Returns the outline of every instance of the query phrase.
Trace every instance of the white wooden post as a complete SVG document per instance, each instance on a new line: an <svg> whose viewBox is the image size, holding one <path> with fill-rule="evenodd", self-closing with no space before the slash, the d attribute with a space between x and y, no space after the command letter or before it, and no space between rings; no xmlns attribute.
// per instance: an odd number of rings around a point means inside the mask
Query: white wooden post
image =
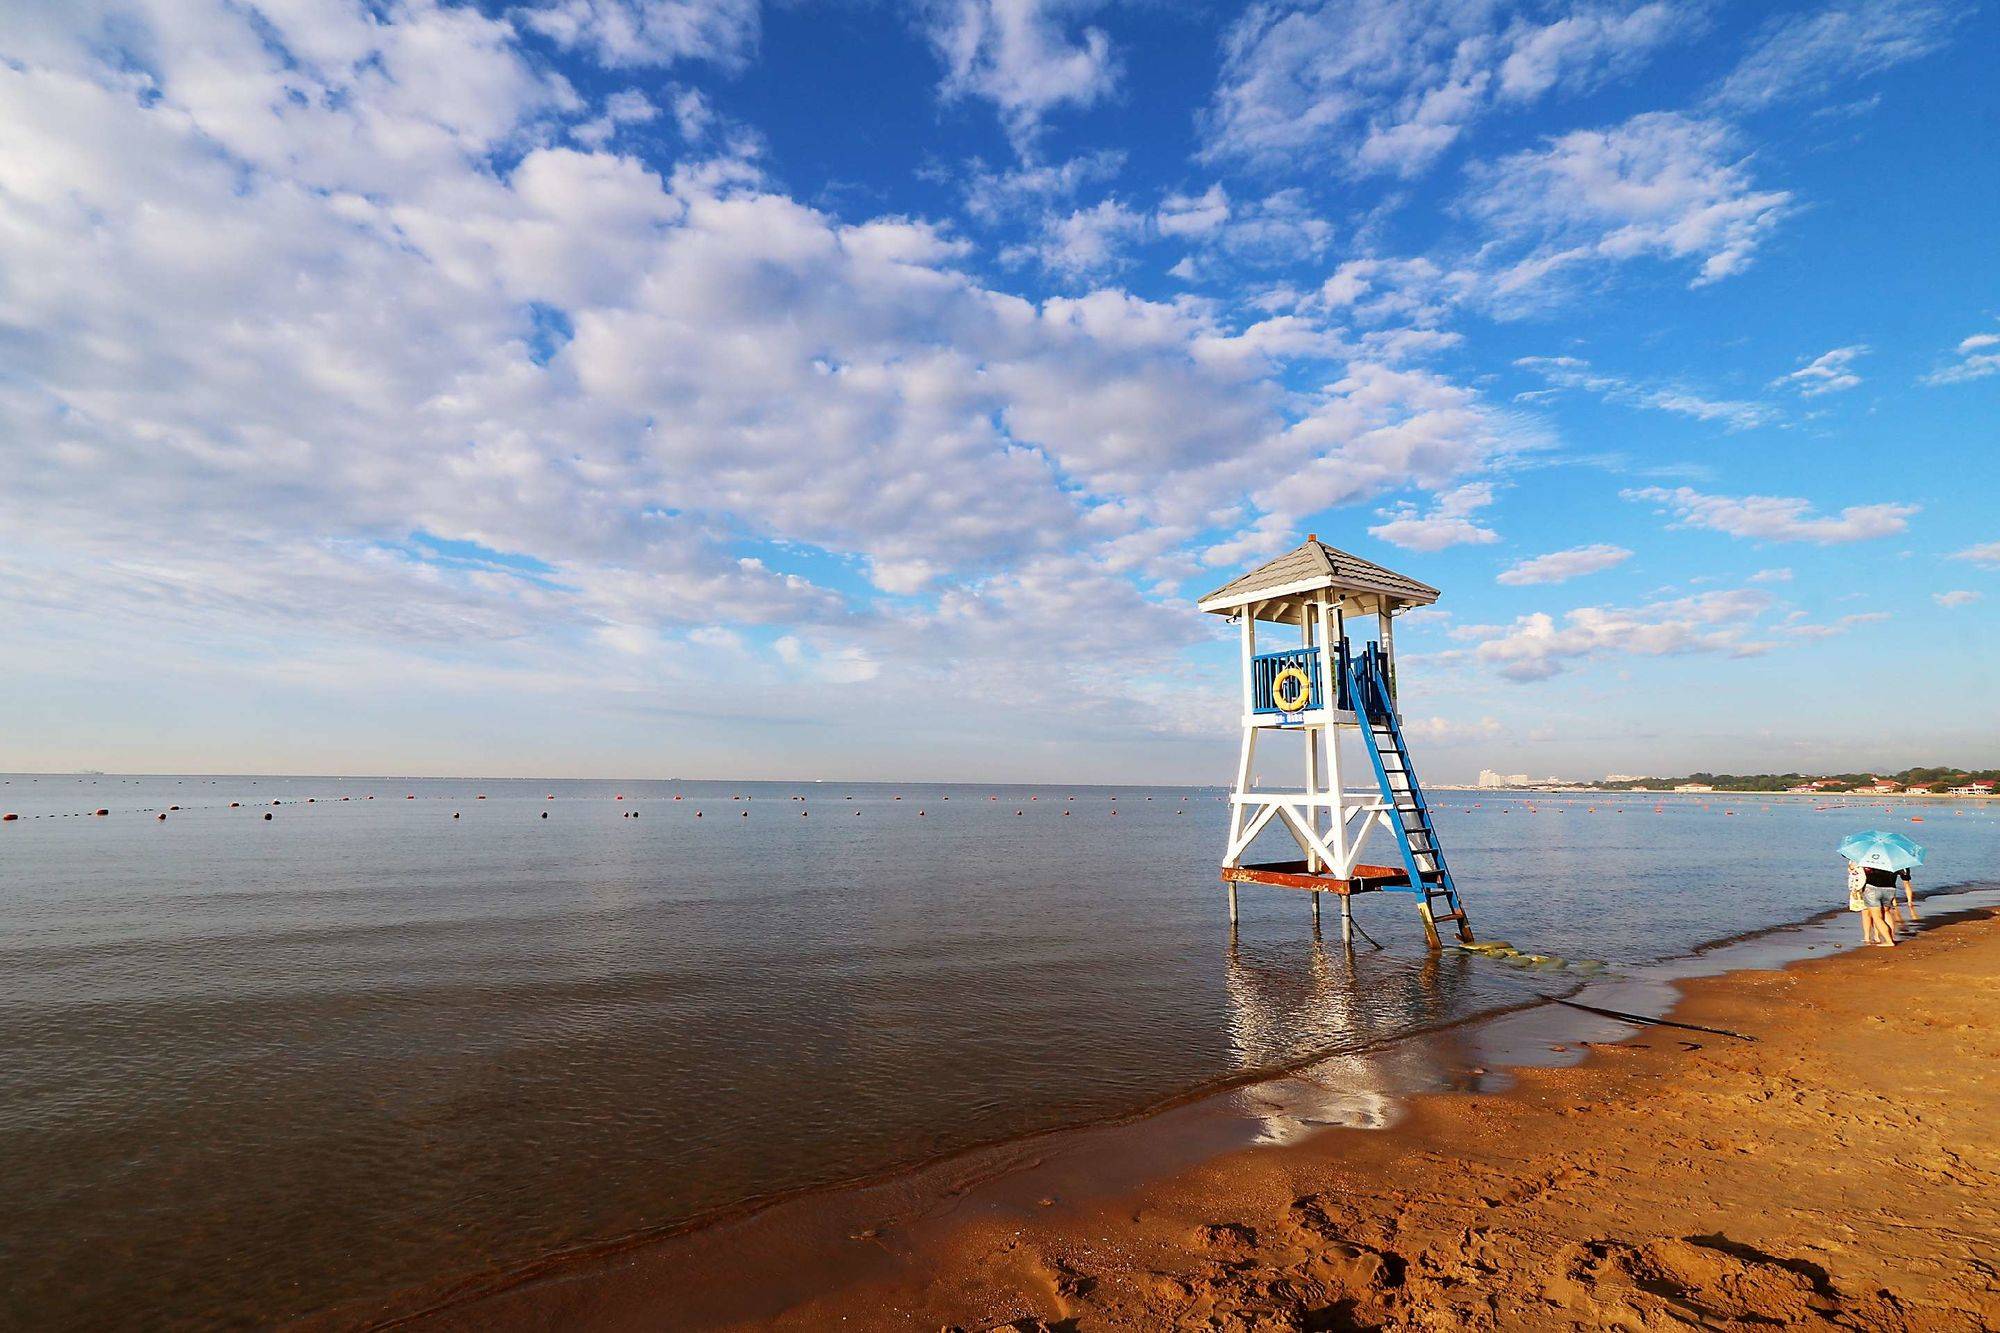
<svg viewBox="0 0 2000 1333"><path fill-rule="evenodd" d="M1393 611L1387 599L1383 598L1380 603L1380 644L1383 655L1389 705L1392 711L1400 713L1397 703L1395 663L1393 644Z"/></svg>
<svg viewBox="0 0 2000 1333"><path fill-rule="evenodd" d="M1223 862L1225 869L1240 862L1240 847L1247 808L1236 798L1249 792L1255 756L1256 729L1251 725L1253 703L1252 664L1255 648L1255 605L1242 610L1240 621L1240 652L1242 675L1242 740L1236 782L1232 793L1228 850ZM1235 889L1233 883L1230 888L1231 920L1235 920Z"/></svg>
<svg viewBox="0 0 2000 1333"><path fill-rule="evenodd" d="M1307 825L1318 835L1319 829L1317 803L1320 791L1319 727L1310 721L1303 729L1306 753L1306 772L1304 814ZM1300 612L1302 646L1309 649L1313 646L1315 631L1315 615L1312 607L1302 602ZM1303 848L1308 873L1316 873L1326 868L1312 845L1308 841ZM1314 893L1314 915L1317 922L1319 910L1318 893Z"/></svg>

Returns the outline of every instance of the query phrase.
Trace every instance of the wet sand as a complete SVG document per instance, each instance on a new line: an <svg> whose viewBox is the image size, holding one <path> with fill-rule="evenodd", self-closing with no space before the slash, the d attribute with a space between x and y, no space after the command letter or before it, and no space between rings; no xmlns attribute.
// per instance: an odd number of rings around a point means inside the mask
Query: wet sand
<svg viewBox="0 0 2000 1333"><path fill-rule="evenodd" d="M874 1185L780 1205L692 1233L555 1261L455 1290L412 1293L402 1310L370 1312L443 1328L1147 1328L1284 1329L1813 1327L1982 1330L2000 1323L2000 912L1935 902L1922 932L1896 950L1870 949L1686 982L1671 1019L1718 1033L1658 1025L1591 1047L1578 1066L1522 1070L1502 1094L1483 1067L1466 1069L1465 1090L1400 1099L1392 1129L1322 1128L1371 1122L1352 1107L1316 1107L1310 1086L1247 1090L1297 1115L1268 1117L1258 1146L1241 1146L1242 1122L1205 1099L1129 1124L1065 1133L953 1159ZM1443 1068L1468 1054L1445 1032L1425 1055Z"/></svg>

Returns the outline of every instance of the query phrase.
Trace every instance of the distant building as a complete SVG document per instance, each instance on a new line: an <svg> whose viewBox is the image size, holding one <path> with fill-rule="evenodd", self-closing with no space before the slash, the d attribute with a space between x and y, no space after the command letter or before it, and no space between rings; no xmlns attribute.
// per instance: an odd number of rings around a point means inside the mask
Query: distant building
<svg viewBox="0 0 2000 1333"><path fill-rule="evenodd" d="M1479 774L1476 785L1481 788L1499 788L1525 786L1529 785L1531 780L1528 774L1504 774L1485 768Z"/></svg>
<svg viewBox="0 0 2000 1333"><path fill-rule="evenodd" d="M1949 788L1948 794L1959 796L1990 796L1994 794L1994 782L1986 780L1978 780Z"/></svg>
<svg viewBox="0 0 2000 1333"><path fill-rule="evenodd" d="M1787 793L1800 794L1816 794L1820 789L1820 785L1816 783L1804 783L1787 788Z"/></svg>
<svg viewBox="0 0 2000 1333"><path fill-rule="evenodd" d="M1716 790L1714 786L1705 784L1688 783L1675 786L1672 790L1678 793L1711 793Z"/></svg>
<svg viewBox="0 0 2000 1333"><path fill-rule="evenodd" d="M1894 780L1876 779L1872 785L1860 786L1855 789L1858 793L1871 794L1894 794L1902 791L1902 785Z"/></svg>

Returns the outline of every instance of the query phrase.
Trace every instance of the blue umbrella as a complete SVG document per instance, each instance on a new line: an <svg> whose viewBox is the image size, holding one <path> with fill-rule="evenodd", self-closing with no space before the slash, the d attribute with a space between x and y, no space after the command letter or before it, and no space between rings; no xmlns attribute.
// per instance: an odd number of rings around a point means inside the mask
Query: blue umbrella
<svg viewBox="0 0 2000 1333"><path fill-rule="evenodd" d="M1922 864L1925 858L1925 849L1904 834L1892 832L1872 831L1849 836L1840 843L1837 851L1848 861L1864 866L1889 871L1900 871Z"/></svg>

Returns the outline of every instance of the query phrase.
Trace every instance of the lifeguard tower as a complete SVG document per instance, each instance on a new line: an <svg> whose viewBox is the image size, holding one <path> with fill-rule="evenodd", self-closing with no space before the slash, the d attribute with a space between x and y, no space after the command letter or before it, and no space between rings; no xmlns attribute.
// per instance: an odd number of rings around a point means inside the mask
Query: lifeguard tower
<svg viewBox="0 0 2000 1333"><path fill-rule="evenodd" d="M1474 939L1406 745L1396 706L1393 618L1401 612L1436 602L1439 590L1309 537L1296 549L1252 570L1198 601L1199 610L1227 617L1240 626L1242 681L1242 740L1222 869L1232 926L1237 922L1237 885L1253 883L1310 891L1316 928L1324 892L1340 898L1344 941L1352 938L1351 895L1379 891L1408 893L1416 903L1431 948L1441 948L1438 925L1452 922L1462 943ZM1301 788L1259 790L1259 743L1289 733L1302 739ZM1250 844L1275 821L1291 833L1302 855L1294 860L1245 864ZM1341 738L1350 732L1359 740L1376 790L1348 791L1342 781ZM1376 830L1393 841L1396 866L1362 859ZM1376 639L1351 646L1350 626L1363 629L1372 616ZM1392 849L1378 843L1383 859Z"/></svg>

